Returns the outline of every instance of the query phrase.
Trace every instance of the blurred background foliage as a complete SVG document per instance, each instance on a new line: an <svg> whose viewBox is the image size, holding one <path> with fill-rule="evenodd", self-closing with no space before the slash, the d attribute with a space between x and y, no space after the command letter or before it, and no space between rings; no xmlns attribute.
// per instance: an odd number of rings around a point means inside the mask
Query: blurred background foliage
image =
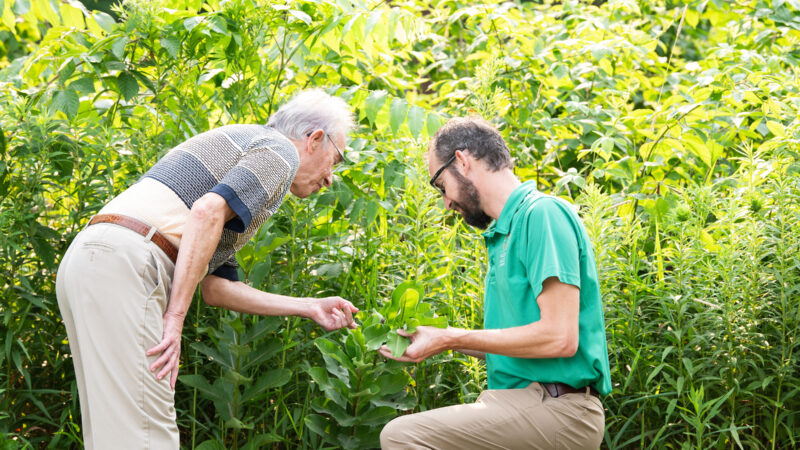
<svg viewBox="0 0 800 450"><path fill-rule="evenodd" d="M120 3L43 0L2 0L0 6L0 272L3 295L0 305L0 448L81 448L80 419L73 369L54 294L55 271L68 243L105 201L131 184L166 151L189 136L231 122L265 123L271 112L300 89L319 86L348 100L360 124L348 145L354 165L338 169L335 185L307 201L291 197L239 255L243 279L270 292L300 296L342 295L362 309L360 330L327 333L297 318L261 318L212 309L196 298L184 334L185 344L175 404L184 448L374 448L380 428L395 415L474 400L486 383L482 363L459 354L444 354L416 366L381 361L374 351L381 316L401 282L414 281L424 292L423 301L453 326L480 327L484 252L478 233L443 211L422 157L428 138L448 117L475 113L495 122L511 147L519 177L576 203L594 240L602 281L614 390L605 400L607 423L604 448L792 448L800 440L798 350L800 322L800 180L798 158L800 4L799 0L530 2L398 1L126 0Z"/></svg>

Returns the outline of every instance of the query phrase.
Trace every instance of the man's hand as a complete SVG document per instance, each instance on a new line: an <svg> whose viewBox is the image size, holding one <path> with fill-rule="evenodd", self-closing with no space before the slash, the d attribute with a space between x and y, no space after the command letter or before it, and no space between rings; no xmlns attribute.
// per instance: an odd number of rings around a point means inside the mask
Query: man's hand
<svg viewBox="0 0 800 450"><path fill-rule="evenodd" d="M160 369L155 377L160 380L166 375L170 373L170 386L174 390L177 378L181 346L182 329L184 318L167 312L163 317L163 334L162 341L154 347L146 351L146 356L160 355L157 360L150 365L150 372Z"/></svg>
<svg viewBox="0 0 800 450"><path fill-rule="evenodd" d="M420 362L423 360L447 350L446 339L448 329L444 329L427 326L418 326L415 333L409 334L401 329L397 330L397 334L410 338L411 344L400 357L394 357L388 347L384 345L379 350L380 354L387 358L405 362Z"/></svg>
<svg viewBox="0 0 800 450"><path fill-rule="evenodd" d="M337 297L315 298L308 299L310 309L305 316L313 320L321 326L327 331L330 331L346 327L353 328L357 328L357 324L354 321L353 314L359 311L352 303L338 296Z"/></svg>

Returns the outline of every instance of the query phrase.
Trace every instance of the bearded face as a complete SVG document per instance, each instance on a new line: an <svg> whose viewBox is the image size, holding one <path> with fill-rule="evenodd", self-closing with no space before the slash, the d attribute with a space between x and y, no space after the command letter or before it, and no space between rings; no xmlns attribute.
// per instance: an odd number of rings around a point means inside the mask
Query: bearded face
<svg viewBox="0 0 800 450"><path fill-rule="evenodd" d="M459 172L455 169L452 173L459 185L460 197L459 201L453 201L453 208L459 211L467 224L480 229L486 229L493 219L486 214L480 205L480 201L477 189L473 183Z"/></svg>

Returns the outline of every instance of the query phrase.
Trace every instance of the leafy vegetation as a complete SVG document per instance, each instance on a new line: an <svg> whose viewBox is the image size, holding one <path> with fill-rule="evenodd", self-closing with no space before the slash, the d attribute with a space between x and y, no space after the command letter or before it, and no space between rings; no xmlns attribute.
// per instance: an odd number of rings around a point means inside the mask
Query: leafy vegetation
<svg viewBox="0 0 800 450"><path fill-rule="evenodd" d="M80 419L73 370L53 288L58 261L72 238L105 201L131 184L165 151L190 136L219 125L238 122L263 123L279 104L301 89L320 85L349 101L361 124L349 145L353 165L338 170L335 186L308 200L289 199L239 255L242 277L258 288L289 295L342 295L362 309L360 330L326 333L299 318L259 318L210 308L196 298L186 325L182 372L175 397L182 443L187 448L362 448L376 445L380 427L397 414L473 400L485 385L483 363L454 352L414 366L382 361L375 351L391 330L410 324L392 293L406 281L413 282L418 316L446 319L451 326L480 327L484 252L479 235L442 210L421 156L428 137L451 115L480 114L496 123L511 147L519 177L576 203L594 241L603 290L614 391L605 398L608 448L788 448L798 446L800 290L800 167L798 156L800 133L800 3L794 0L692 1L686 3L631 1L473 4L465 1L364 3L360 1L125 0L113 16L86 10L78 1L6 0L0 4L0 269L3 291L0 327L0 427L5 447L81 448Z"/></svg>

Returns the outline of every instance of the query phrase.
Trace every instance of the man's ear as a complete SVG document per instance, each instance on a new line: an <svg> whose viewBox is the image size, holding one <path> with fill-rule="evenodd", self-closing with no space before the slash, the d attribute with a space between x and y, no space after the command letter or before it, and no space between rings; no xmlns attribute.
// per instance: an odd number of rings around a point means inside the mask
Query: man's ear
<svg viewBox="0 0 800 450"><path fill-rule="evenodd" d="M461 167L464 176L468 176L472 166L472 158L466 153L460 150L456 150L455 154L456 158L455 164L458 163Z"/></svg>
<svg viewBox="0 0 800 450"><path fill-rule="evenodd" d="M318 129L314 131L307 137L309 145L310 152L315 152L320 149L324 147L324 139L325 137L323 129Z"/></svg>

